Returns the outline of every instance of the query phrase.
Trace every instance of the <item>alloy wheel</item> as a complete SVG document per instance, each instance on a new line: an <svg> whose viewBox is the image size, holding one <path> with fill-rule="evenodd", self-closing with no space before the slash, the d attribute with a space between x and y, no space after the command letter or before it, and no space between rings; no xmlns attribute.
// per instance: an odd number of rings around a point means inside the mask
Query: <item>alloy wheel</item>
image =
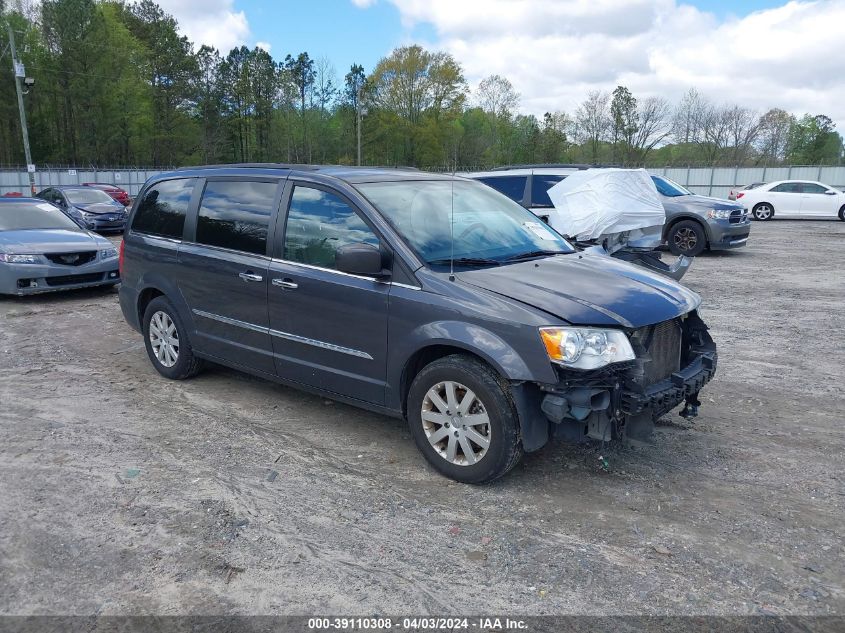
<svg viewBox="0 0 845 633"><path fill-rule="evenodd" d="M430 444L441 457L452 464L460 466L470 466L476 464L484 458L490 445L491 437L491 424L485 406L472 390L462 384L452 381L444 381L433 386L426 394L422 404L421 416L423 429Z"/></svg>
<svg viewBox="0 0 845 633"><path fill-rule="evenodd" d="M766 205L759 205L754 208L753 212L755 219L762 220L768 220L772 214L772 210L770 206Z"/></svg>
<svg viewBox="0 0 845 633"><path fill-rule="evenodd" d="M687 252L694 249L698 241L698 237L693 229L686 227L682 227L675 231L673 238L674 244L682 251Z"/></svg>
<svg viewBox="0 0 845 633"><path fill-rule="evenodd" d="M179 352L179 338L175 323L169 315L162 311L157 311L151 316L149 327L149 339L154 353L158 361L164 366L169 368L175 365L178 360Z"/></svg>

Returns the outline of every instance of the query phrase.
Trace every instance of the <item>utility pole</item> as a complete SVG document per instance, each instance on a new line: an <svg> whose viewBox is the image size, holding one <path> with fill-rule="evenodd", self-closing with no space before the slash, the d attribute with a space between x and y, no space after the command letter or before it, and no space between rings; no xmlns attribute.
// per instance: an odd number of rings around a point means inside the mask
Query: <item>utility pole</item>
<svg viewBox="0 0 845 633"><path fill-rule="evenodd" d="M361 123L362 119L361 114L361 91L360 86L357 91L356 105L357 127L357 166L361 166Z"/></svg>
<svg viewBox="0 0 845 633"><path fill-rule="evenodd" d="M25 71L22 63L18 61L17 57L14 36L14 32L11 23L7 24L10 46L17 96L25 157L30 185L31 195L36 194L35 179L35 175L32 163L25 110L24 106L21 82L25 77Z"/></svg>
<svg viewBox="0 0 845 633"><path fill-rule="evenodd" d="M361 98L363 85L360 85L357 90L356 108L357 126L357 165L361 167L362 161L361 134L362 117L368 114L368 110L361 104Z"/></svg>

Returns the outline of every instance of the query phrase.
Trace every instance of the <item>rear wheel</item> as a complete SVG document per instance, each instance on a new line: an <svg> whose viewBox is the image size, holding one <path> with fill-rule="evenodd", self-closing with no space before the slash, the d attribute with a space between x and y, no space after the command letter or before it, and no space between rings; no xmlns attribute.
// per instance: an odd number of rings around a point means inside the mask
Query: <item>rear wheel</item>
<svg viewBox="0 0 845 633"><path fill-rule="evenodd" d="M498 374L487 365L472 357L463 355L451 355L432 362L421 370L412 383L408 397L408 421L410 430L419 449L430 464L443 475L464 483L479 484L495 480L510 471L521 459L523 451L518 429L518 416L507 385Z"/></svg>
<svg viewBox="0 0 845 633"><path fill-rule="evenodd" d="M180 380L195 376L202 368L202 361L194 356L183 325L176 311L166 298L159 296L150 301L145 311L143 321L143 334L148 355L153 365L160 374L170 379Z"/></svg>
<svg viewBox="0 0 845 633"><path fill-rule="evenodd" d="M766 221L771 219L774 215L774 209L772 205L768 203L760 203L755 205L752 211L752 215L755 220Z"/></svg>
<svg viewBox="0 0 845 633"><path fill-rule="evenodd" d="M707 241L704 229L698 222L691 220L684 220L675 224L669 229L667 242L670 250L674 255L685 255L689 257L693 257L699 255L707 247Z"/></svg>

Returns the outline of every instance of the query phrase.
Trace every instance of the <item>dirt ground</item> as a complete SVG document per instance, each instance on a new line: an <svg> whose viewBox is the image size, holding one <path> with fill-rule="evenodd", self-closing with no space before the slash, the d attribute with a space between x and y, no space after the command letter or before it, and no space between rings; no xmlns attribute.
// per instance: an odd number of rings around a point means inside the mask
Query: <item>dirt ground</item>
<svg viewBox="0 0 845 633"><path fill-rule="evenodd" d="M653 448L550 444L493 486L473 487L449 482L432 471L418 453L403 423L217 367L186 383L160 379L145 355L140 336L124 323L113 290L0 299L0 613L7 614L551 614L845 614L845 398L842 391L845 374L845 222L775 222L754 224L749 248L698 257L684 282L701 294L720 357L718 376L704 392L700 418L688 424L673 412L660 423Z"/></svg>

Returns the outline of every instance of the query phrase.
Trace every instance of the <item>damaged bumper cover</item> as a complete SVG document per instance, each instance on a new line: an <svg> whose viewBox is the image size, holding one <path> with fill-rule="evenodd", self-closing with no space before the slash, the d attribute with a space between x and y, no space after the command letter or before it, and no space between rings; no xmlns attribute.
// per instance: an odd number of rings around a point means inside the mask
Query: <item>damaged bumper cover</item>
<svg viewBox="0 0 845 633"><path fill-rule="evenodd" d="M681 404L686 404L680 415L691 417L697 416L699 391L716 375L717 349L704 324L695 312L676 322L678 330L678 357L674 359L677 367L665 363L666 352L655 343L655 334L664 324L653 326L647 340L652 350L635 343L637 360L618 364L590 372L560 371L561 379L557 385L538 385L532 398L532 389L521 388L516 399L521 418L525 451L541 447L551 437L574 441L590 438L600 440L623 439L646 441L650 438L656 420ZM525 411L521 404L539 408L539 414ZM648 366L658 363L667 368L663 373Z"/></svg>

